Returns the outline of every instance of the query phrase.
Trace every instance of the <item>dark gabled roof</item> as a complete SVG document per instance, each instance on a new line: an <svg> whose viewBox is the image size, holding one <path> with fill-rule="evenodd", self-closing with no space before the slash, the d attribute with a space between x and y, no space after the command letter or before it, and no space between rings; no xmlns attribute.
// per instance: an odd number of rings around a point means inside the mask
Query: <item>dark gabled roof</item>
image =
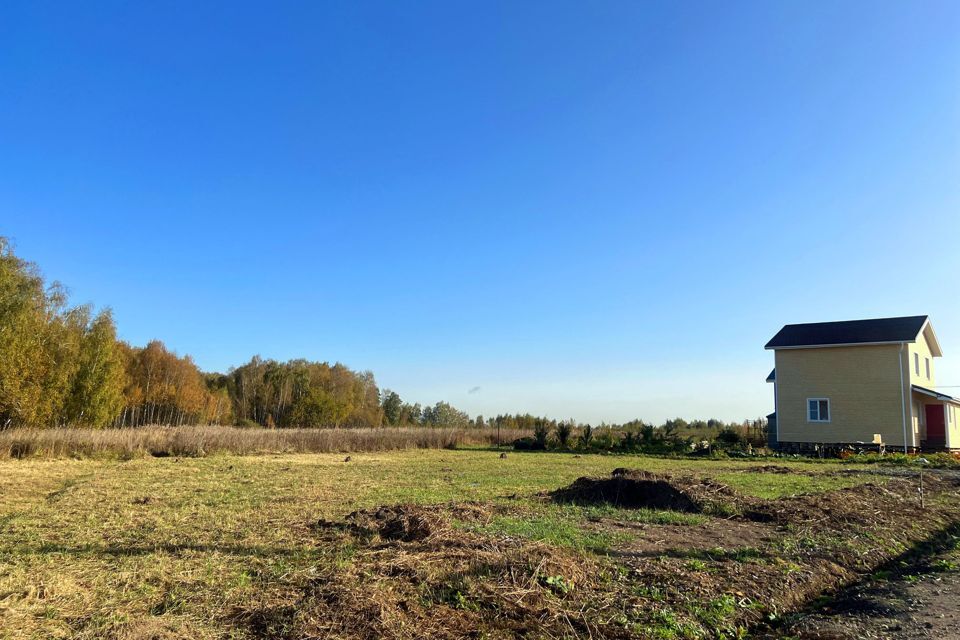
<svg viewBox="0 0 960 640"><path fill-rule="evenodd" d="M770 373L766 379L766 382L771 383L776 381L776 369L774 368Z"/></svg>
<svg viewBox="0 0 960 640"><path fill-rule="evenodd" d="M865 344L911 342L915 340L929 318L925 315L891 318L786 325L766 344L765 349L844 345L851 344Z"/></svg>

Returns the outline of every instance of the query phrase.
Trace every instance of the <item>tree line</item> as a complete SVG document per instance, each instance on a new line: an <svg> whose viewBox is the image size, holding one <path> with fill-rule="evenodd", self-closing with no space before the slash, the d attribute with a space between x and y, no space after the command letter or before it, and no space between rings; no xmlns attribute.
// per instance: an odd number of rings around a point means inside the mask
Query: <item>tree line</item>
<svg viewBox="0 0 960 640"><path fill-rule="evenodd" d="M381 393L371 372L356 372L343 365L297 359L283 363L254 356L248 363L224 373L203 373L189 356L179 356L157 339L140 348L119 340L110 310L95 312L89 305L69 306L65 289L58 283L46 284L36 265L16 256L8 240L0 236L0 428L76 426L95 427L133 427L145 425L226 424L273 427L370 427L384 424L467 425L469 417L444 402L426 408L401 402L394 392Z"/></svg>
<svg viewBox="0 0 960 640"><path fill-rule="evenodd" d="M431 406L405 402L395 391L379 388L371 371L355 371L343 365L297 359L283 362L256 357L226 373L203 373L189 356L179 356L157 339L140 348L119 340L110 310L95 312L89 305L69 306L65 289L58 283L46 284L36 265L16 256L8 240L0 235L0 428L77 426L90 427L209 424L274 427L362 427L401 426L492 427L564 435L575 429L594 430L594 426L520 413L475 418L443 401ZM687 422L678 418L657 426L658 433L708 439L734 429L757 441L765 429L765 421L748 421L732 426L717 420ZM636 420L618 425L600 425L600 429L647 434L655 427Z"/></svg>

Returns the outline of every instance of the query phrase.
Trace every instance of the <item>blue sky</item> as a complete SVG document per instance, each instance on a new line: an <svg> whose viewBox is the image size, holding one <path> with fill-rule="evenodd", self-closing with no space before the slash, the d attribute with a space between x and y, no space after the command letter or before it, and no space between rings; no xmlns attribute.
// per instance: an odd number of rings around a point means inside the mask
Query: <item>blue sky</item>
<svg viewBox="0 0 960 640"><path fill-rule="evenodd" d="M224 370L252 356L337 360L375 373L379 382L415 402L449 401L473 414L522 410L590 421L705 416L739 420L772 411L772 389L763 382L773 360L761 347L783 323L930 313L947 356L938 365L938 383L960 386L960 37L960 4L953 2L443 2L3 3L0 7L0 233L14 238L18 252L70 287L74 301L113 307L122 338L139 345L157 337L207 370Z"/></svg>

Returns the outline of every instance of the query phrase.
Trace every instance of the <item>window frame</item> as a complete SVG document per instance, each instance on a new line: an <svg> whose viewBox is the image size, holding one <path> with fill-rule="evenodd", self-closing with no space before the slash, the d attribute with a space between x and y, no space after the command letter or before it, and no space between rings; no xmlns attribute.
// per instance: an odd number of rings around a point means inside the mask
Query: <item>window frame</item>
<svg viewBox="0 0 960 640"><path fill-rule="evenodd" d="M919 355L918 353L914 353L915 369L915 374L918 378L920 375L920 370Z"/></svg>
<svg viewBox="0 0 960 640"><path fill-rule="evenodd" d="M929 357L925 357L925 369L927 381L931 379L931 364L930 359Z"/></svg>
<svg viewBox="0 0 960 640"><path fill-rule="evenodd" d="M806 399L806 406L805 411L808 423L823 424L832 422L832 408L830 399L825 397L811 397ZM817 411L818 419L811 419L811 402L817 402ZM821 419L820 402L826 402L827 412L827 419Z"/></svg>

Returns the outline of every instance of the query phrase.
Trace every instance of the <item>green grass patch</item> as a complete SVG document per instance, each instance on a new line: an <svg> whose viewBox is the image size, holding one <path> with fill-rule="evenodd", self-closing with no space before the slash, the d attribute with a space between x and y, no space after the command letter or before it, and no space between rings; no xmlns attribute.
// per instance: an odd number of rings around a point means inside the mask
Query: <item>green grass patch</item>
<svg viewBox="0 0 960 640"><path fill-rule="evenodd" d="M597 553L606 553L616 544L627 539L625 535L587 529L577 524L571 519L544 514L528 516L498 516L485 525L471 528L476 531L489 534L523 538L569 548Z"/></svg>
<svg viewBox="0 0 960 640"><path fill-rule="evenodd" d="M710 519L706 516L699 514L668 510L641 508L634 509L617 507L612 505L572 505L559 505L560 510L569 514L568 517L589 520L600 520L605 519L619 522L660 525L677 525L694 526L704 524Z"/></svg>
<svg viewBox="0 0 960 640"><path fill-rule="evenodd" d="M860 485L875 479L867 475L828 475L824 474L810 475L793 474L753 473L748 471L739 473L721 473L716 476L717 480L728 485L744 494L766 499L776 499L793 495L819 493Z"/></svg>

